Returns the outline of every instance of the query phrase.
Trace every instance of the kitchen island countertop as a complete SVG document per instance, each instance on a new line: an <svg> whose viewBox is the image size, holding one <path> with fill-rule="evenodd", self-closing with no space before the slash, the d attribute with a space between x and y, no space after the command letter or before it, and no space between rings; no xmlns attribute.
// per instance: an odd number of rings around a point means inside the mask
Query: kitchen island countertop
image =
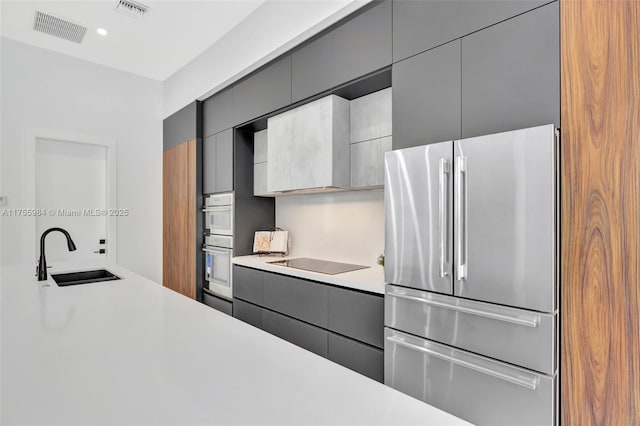
<svg viewBox="0 0 640 426"><path fill-rule="evenodd" d="M1 325L1 423L9 425L26 424L103 425L217 425L241 424L392 425L469 425L466 422L170 290L117 266L106 268L124 279L118 281L59 287L49 278L47 288L36 280L33 267L0 267ZM65 268L69 270L85 270L91 268Z"/></svg>

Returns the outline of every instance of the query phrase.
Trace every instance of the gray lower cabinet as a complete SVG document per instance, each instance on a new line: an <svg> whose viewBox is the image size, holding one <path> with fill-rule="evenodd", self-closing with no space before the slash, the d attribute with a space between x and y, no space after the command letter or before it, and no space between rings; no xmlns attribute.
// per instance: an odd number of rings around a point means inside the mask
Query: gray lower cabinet
<svg viewBox="0 0 640 426"><path fill-rule="evenodd" d="M333 331L380 348L384 348L384 298L373 295L335 287L328 287L328 328Z"/></svg>
<svg viewBox="0 0 640 426"><path fill-rule="evenodd" d="M328 333L326 330L268 310L263 310L263 329L268 332L284 339L301 347L324 357L327 357L327 339Z"/></svg>
<svg viewBox="0 0 640 426"><path fill-rule="evenodd" d="M382 2L374 2L374 6L366 8L363 12L356 13L354 17L298 48L292 54L292 101L296 102L327 90L392 64L392 13L391 0Z"/></svg>
<svg viewBox="0 0 640 426"><path fill-rule="evenodd" d="M322 284L293 277L266 272L263 272L263 305L267 308L321 327L327 327L327 286Z"/></svg>
<svg viewBox="0 0 640 426"><path fill-rule="evenodd" d="M203 293L203 302L204 304L228 315L232 315L233 307L232 302L216 297L207 293Z"/></svg>
<svg viewBox="0 0 640 426"><path fill-rule="evenodd" d="M202 112L203 120L203 135L206 137L230 128L234 126L232 103L232 89L228 88L210 97L203 102Z"/></svg>
<svg viewBox="0 0 640 426"><path fill-rule="evenodd" d="M243 301L238 299L234 299L234 306L233 315L234 317L261 329L263 328L263 309L260 307Z"/></svg>
<svg viewBox="0 0 640 426"><path fill-rule="evenodd" d="M550 0L432 0L427 1L405 0L393 0L393 58L395 62L484 28L542 5Z"/></svg>
<svg viewBox="0 0 640 426"><path fill-rule="evenodd" d="M233 271L234 289L233 316L239 319L382 383L384 360L383 352L384 314L384 297L377 295L333 286L255 269L234 265Z"/></svg>
<svg viewBox="0 0 640 426"><path fill-rule="evenodd" d="M291 54L286 55L246 78L233 87L233 98L234 126L254 119L291 104Z"/></svg>
<svg viewBox="0 0 640 426"><path fill-rule="evenodd" d="M392 75L393 83L392 123L393 131L393 149L398 149L440 142L448 140L459 139L461 135L461 41L457 40L397 63L393 65Z"/></svg>
<svg viewBox="0 0 640 426"><path fill-rule="evenodd" d="M464 138L553 123L559 128L560 122L560 105L559 6L557 1L462 38L462 137ZM396 113L394 104L394 137ZM398 91L394 85L394 95Z"/></svg>
<svg viewBox="0 0 640 426"><path fill-rule="evenodd" d="M206 137L203 142L203 194L222 192L228 192L233 190L233 129L229 129L222 132Z"/></svg>
<svg viewBox="0 0 640 426"><path fill-rule="evenodd" d="M328 333L328 359L364 375L380 382L384 381L384 354L383 350L366 345L356 341L333 333Z"/></svg>

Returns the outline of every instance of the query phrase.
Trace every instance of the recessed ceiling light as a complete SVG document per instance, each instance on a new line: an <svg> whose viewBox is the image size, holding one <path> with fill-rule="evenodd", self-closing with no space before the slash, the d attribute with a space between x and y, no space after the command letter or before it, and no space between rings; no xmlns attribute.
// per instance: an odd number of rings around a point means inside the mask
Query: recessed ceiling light
<svg viewBox="0 0 640 426"><path fill-rule="evenodd" d="M96 31L99 35L105 36L109 33L108 32L106 29L102 28L98 28Z"/></svg>

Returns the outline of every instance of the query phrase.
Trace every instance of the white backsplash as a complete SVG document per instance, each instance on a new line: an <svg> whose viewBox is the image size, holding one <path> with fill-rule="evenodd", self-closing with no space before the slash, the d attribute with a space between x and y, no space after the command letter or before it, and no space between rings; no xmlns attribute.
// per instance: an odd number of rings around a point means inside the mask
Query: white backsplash
<svg viewBox="0 0 640 426"><path fill-rule="evenodd" d="M375 265L378 256L384 251L384 210L383 189L374 190L338 192L288 196L276 198L276 226L289 231L291 242L291 255L317 258L321 259L370 265Z"/></svg>

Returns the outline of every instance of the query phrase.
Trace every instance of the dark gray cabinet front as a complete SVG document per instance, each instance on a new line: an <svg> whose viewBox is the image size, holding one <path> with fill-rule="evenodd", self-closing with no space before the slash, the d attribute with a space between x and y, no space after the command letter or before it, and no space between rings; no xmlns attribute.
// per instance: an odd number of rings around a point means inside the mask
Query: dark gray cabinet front
<svg viewBox="0 0 640 426"><path fill-rule="evenodd" d="M393 58L395 62L474 32L549 2L549 0L433 0L426 1L405 0L393 0Z"/></svg>
<svg viewBox="0 0 640 426"><path fill-rule="evenodd" d="M292 91L293 103L304 99L344 83L391 64L392 60L392 12L391 1L387 0L368 9L294 51L292 55Z"/></svg>
<svg viewBox="0 0 640 426"><path fill-rule="evenodd" d="M380 382L384 381L384 354L383 350L372 347L333 333L329 333L328 338L328 359Z"/></svg>
<svg viewBox="0 0 640 426"><path fill-rule="evenodd" d="M250 76L233 87L234 126L254 119L291 104L291 55L287 55Z"/></svg>
<svg viewBox="0 0 640 426"><path fill-rule="evenodd" d="M242 301L243 300L234 299L234 304L233 315L234 317L250 324L254 326L263 329L263 309L258 306Z"/></svg>
<svg viewBox="0 0 640 426"><path fill-rule="evenodd" d="M263 272L258 270L235 265L233 267L233 276L234 298L245 300L257 304L262 304L263 300Z"/></svg>
<svg viewBox="0 0 640 426"><path fill-rule="evenodd" d="M384 297L333 287L329 287L328 300L328 328L333 331L380 348L384 348Z"/></svg>
<svg viewBox="0 0 640 426"><path fill-rule="evenodd" d="M233 114L232 91L230 87L204 100L202 109L203 121L203 132L205 137L217 133L234 126Z"/></svg>
<svg viewBox="0 0 640 426"><path fill-rule="evenodd" d="M327 327L327 286L298 278L265 272L263 276L263 303L265 307L312 324L323 327Z"/></svg>
<svg viewBox="0 0 640 426"><path fill-rule="evenodd" d="M214 296L204 292L203 297L203 303L210 307L215 309L228 315L232 315L233 308L233 304L228 301Z"/></svg>
<svg viewBox="0 0 640 426"><path fill-rule="evenodd" d="M558 127L560 118L559 80L560 76L559 33L559 4L555 2L526 13L462 38L462 134L464 138L553 123Z"/></svg>
<svg viewBox="0 0 640 426"><path fill-rule="evenodd" d="M203 142L203 194L223 192L228 192L233 190L233 129L228 130L206 137Z"/></svg>
<svg viewBox="0 0 640 426"><path fill-rule="evenodd" d="M397 63L393 65L392 75L393 83L392 115L393 138L392 143L393 149L398 149L456 139L460 138L461 128L461 84L460 39Z"/></svg>
<svg viewBox="0 0 640 426"><path fill-rule="evenodd" d="M263 310L263 329L268 332L273 334L301 347L324 357L327 357L327 340L328 332L322 329L271 311Z"/></svg>
<svg viewBox="0 0 640 426"><path fill-rule="evenodd" d="M166 150L176 146L187 141L202 137L201 132L201 103L196 100L163 120L163 149Z"/></svg>

